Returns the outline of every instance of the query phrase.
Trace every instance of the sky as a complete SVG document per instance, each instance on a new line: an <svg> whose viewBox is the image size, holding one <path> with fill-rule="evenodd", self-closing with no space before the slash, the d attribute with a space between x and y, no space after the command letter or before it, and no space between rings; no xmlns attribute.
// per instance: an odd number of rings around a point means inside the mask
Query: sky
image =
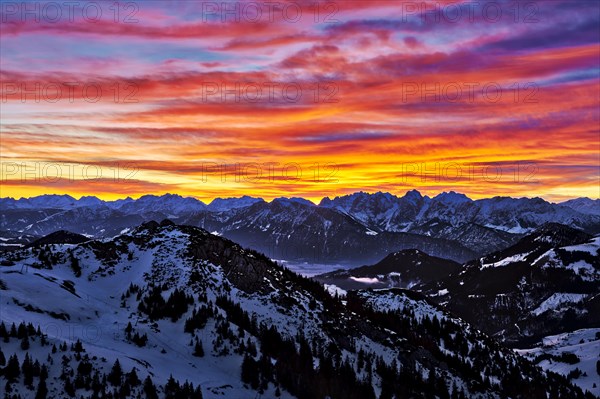
<svg viewBox="0 0 600 399"><path fill-rule="evenodd" d="M268 199L283 196L299 196L314 200L360 191L388 191L399 195L413 188L430 195L452 190L477 198L500 195L538 197L559 201L581 196L600 198L600 1L565 0L531 1L272 1L225 2L153 1L0 2L0 129L1 197L26 197L45 194L95 195L105 200L171 192L208 201L216 197L259 196Z"/></svg>

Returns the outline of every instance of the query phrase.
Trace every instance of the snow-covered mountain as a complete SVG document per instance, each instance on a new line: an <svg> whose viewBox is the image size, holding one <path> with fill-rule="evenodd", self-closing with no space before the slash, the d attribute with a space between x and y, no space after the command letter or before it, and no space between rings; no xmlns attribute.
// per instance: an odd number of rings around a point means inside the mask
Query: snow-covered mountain
<svg viewBox="0 0 600 399"><path fill-rule="evenodd" d="M400 231L455 241L475 252L479 256L505 248L513 244L522 236L549 222L561 223L585 230L593 234L600 233L600 219L598 215L583 213L559 204L553 204L539 198L522 198L498 197L473 201L463 194L452 192L442 193L432 198L422 195L414 190L406 193L405 197L397 197L387 193L366 194L361 192L332 199L326 198L321 201L320 206L332 208L345 213L358 220L375 231ZM429 253L430 255L443 256Z"/></svg>
<svg viewBox="0 0 600 399"><path fill-rule="evenodd" d="M321 284L296 275L260 254L196 227L175 225L167 219L161 223L149 222L116 237L73 244L47 244L0 254L1 324L0 387L23 398L90 397L202 398L368 398L407 397L510 398L585 397L581 390L559 375L546 372L426 299L423 295L402 289L350 292L344 298L332 297Z"/></svg>
<svg viewBox="0 0 600 399"><path fill-rule="evenodd" d="M422 197L418 191L414 190L407 193L403 199L389 193L378 192L373 194L369 194L364 192L358 192L347 196L337 197L332 200L327 197L320 202L319 206L328 208L332 208L351 216L362 223L377 231L405 231L410 224L417 216L419 211L429 199L428 197Z"/></svg>
<svg viewBox="0 0 600 399"><path fill-rule="evenodd" d="M473 201L463 194L452 192L442 193L430 199L414 190L401 197L386 193L356 193L331 199L325 197L318 205L301 198L279 198L267 203L261 199L247 196L238 198L216 199L207 205L196 199L169 194L161 196L146 195L134 200L130 198L113 201L102 201L94 197L84 197L78 200L68 196L44 196L27 199L0 198L0 230L22 233L40 237L58 230L65 230L98 238L114 236L145 221L169 218L180 223L196 225L234 240L265 253L273 258L297 262L311 261L325 264L344 263L359 265L378 261L391 252L407 249L419 249L431 255L462 262L509 247L524 235L549 222L556 222L582 229L591 234L600 234L600 216L588 211L582 213L563 204L553 204L538 198L521 198L499 197Z"/></svg>
<svg viewBox="0 0 600 399"><path fill-rule="evenodd" d="M474 252L456 242L449 240L396 232L375 232L350 216L332 209L289 199L276 199L269 203L261 202L251 206L217 214L203 212L181 219L182 223L199 226L211 232L216 232L245 246L262 252L273 259L291 260L314 263L345 263L355 265L376 262L392 252L404 249L416 248L426 252L462 261L475 257Z"/></svg>
<svg viewBox="0 0 600 399"><path fill-rule="evenodd" d="M489 199L483 199L475 202L480 210L475 220L479 223L489 227L513 233L530 233L545 223L558 223L584 230L592 234L599 234L597 216L593 215L583 214L563 205L550 203L540 198L525 198L496 197Z"/></svg>
<svg viewBox="0 0 600 399"><path fill-rule="evenodd" d="M264 202L263 198L256 198L248 196L243 196L238 198L215 198L207 207L208 210L217 212L228 211L234 209L247 207L259 202Z"/></svg>
<svg viewBox="0 0 600 399"><path fill-rule="evenodd" d="M10 209L49 209L53 208L60 209L68 209L77 206L79 201L69 195L43 195L35 197L15 199L10 197L0 198L0 205L3 210ZM83 197L85 198L82 205L88 203L90 197Z"/></svg>
<svg viewBox="0 0 600 399"><path fill-rule="evenodd" d="M593 200L589 198L576 198L578 199L569 200L561 203L561 205L568 207L577 211L581 213L595 215L600 215L600 199Z"/></svg>
<svg viewBox="0 0 600 399"><path fill-rule="evenodd" d="M523 198L497 197L473 201L463 194L451 191L442 193L432 198L422 195L417 190L411 190L403 197L397 197L388 193L380 193L370 194L361 192L332 199L324 198L319 206L334 208L352 216L373 228L389 231L409 231L414 228L432 221L440 221L455 226L472 223L516 234L528 233L547 222L553 222L572 225L579 228L598 231L598 220L588 215L597 215L596 211L578 212L574 205L579 204L581 209L593 209L599 202L583 198L556 205L539 198Z"/></svg>
<svg viewBox="0 0 600 399"><path fill-rule="evenodd" d="M10 209L52 209L67 210L82 207L101 207L105 206L114 209L128 210L140 213L151 211L161 211L165 210L170 212L179 213L188 212L200 209L204 209L206 205L197 199L190 197L185 197L175 194L166 194L161 196L151 195L145 195L135 200L129 197L123 199L112 201L105 201L93 196L83 196L78 200L68 195L45 195L29 198L21 198L17 200L13 198L0 198L0 205L3 210Z"/></svg>
<svg viewBox="0 0 600 399"><path fill-rule="evenodd" d="M560 224L546 224L511 247L465 264L460 271L440 281L421 287L434 299L482 330L512 345L533 345L545 336L600 325L600 237L593 237L581 231Z"/></svg>
<svg viewBox="0 0 600 399"><path fill-rule="evenodd" d="M174 194L166 194L161 196L149 195L145 195L136 200L125 200L121 201L107 202L106 205L111 208L129 214L141 214L161 212L166 214L170 214L174 216L180 215L184 213L193 212L205 209L206 205L202 202L194 198L188 197L184 197Z"/></svg>
<svg viewBox="0 0 600 399"><path fill-rule="evenodd" d="M33 235L39 237L44 236L59 230L65 230L93 237L105 237L114 236L125 229L133 227L154 218L161 220L167 216L163 212L128 213L113 209L105 205L92 207L77 207L64 210L60 209L24 210L7 210L2 212L0 224L9 231Z"/></svg>

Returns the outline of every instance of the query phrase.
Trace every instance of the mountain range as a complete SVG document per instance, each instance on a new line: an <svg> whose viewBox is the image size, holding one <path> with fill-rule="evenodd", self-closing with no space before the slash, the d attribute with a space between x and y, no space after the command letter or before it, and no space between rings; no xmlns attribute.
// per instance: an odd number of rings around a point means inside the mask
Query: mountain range
<svg viewBox="0 0 600 399"><path fill-rule="evenodd" d="M147 221L168 218L182 224L198 226L266 254L269 258L297 262L357 265L379 261L390 253L406 249L418 249L430 255L453 260L461 263L506 248L545 223L554 222L579 228L591 234L600 233L600 201L583 198L556 204L537 198L496 197L488 199L474 200L456 192L445 192L433 197L424 196L414 189L401 197L388 193L356 193L334 198L324 198L318 205L301 198L277 198L270 202L246 196L239 198L218 198L207 204L193 198L170 194L160 196L146 195L134 200L130 198L113 201L103 201L95 197L83 197L78 200L68 195L48 195L22 199L0 198L0 237L4 248L14 248L58 230L65 230L95 238L111 237Z"/></svg>
<svg viewBox="0 0 600 399"><path fill-rule="evenodd" d="M400 288L350 291L341 296L315 281L293 273L261 254L204 229L164 220L145 222L113 237L81 241L82 237L61 231L25 247L0 253L1 323L0 384L6 393L28 398L82 397L87 398L280 398L408 398L412 397L465 398L594 398L571 383L573 378L546 371L480 330L421 293ZM521 240L518 249L534 243L550 262L553 245L570 245L569 233L549 233ZM511 249L472 264L473 270L517 254ZM587 251L589 236L579 231L576 238ZM414 251L413 256L426 262L425 255ZM438 277L422 283L439 284ZM279 206L294 207L298 203L284 203ZM600 342L588 337L589 346ZM454 295L454 287L447 286L448 293Z"/></svg>

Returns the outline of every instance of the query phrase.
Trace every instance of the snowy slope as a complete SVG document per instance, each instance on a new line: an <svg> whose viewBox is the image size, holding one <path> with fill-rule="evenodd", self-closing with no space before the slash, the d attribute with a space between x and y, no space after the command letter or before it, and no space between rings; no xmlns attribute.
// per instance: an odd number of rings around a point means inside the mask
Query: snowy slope
<svg viewBox="0 0 600 399"><path fill-rule="evenodd" d="M72 249L80 260L85 278L75 278L68 262L60 263L51 270L36 270L31 267L23 274L19 273L22 266L33 263L29 258L12 267L2 269L1 278L8 289L2 292L2 321L8 325L25 321L38 325L51 338L71 344L80 339L89 353L112 359L118 358L125 370L137 367L142 378L149 374L157 383L164 384L171 373L181 380L192 380L202 385L206 398L219 397L221 392L234 397L253 396L240 383L238 375L230 371L241 364L241 358L234 356L224 361L220 358L211 356L200 359L192 356L189 344L189 334L185 334L168 321L158 321L155 325L138 314L134 305L127 303L122 307L121 296L131 284L143 283L151 272L167 267L173 262L171 256L181 256L186 244L180 232L172 232L165 235L157 247L142 251L134 245L126 246L133 254L132 262L119 262L114 266L108 266L96 257L92 249L67 245L56 246L56 253ZM130 321L138 331L148 335L148 345L142 349L126 341L124 329ZM204 333L201 338L205 348L209 346L215 335L209 330ZM182 279L181 270L175 270L170 277ZM64 287L71 280L75 289L71 292ZM24 307L30 307L35 311L24 311ZM219 388L228 385L233 387L226 389ZM57 393L61 389L55 383ZM164 250L169 247L169 256ZM216 274L215 279L223 277Z"/></svg>
<svg viewBox="0 0 600 399"><path fill-rule="evenodd" d="M552 336L545 337L542 342L541 346L531 349L524 349L516 350L516 352L530 359L541 366L544 369L559 373L566 376L577 369L581 370L582 374L572 379L575 384L599 397L600 397L600 375L597 370L597 362L600 361L600 328L592 328L590 329L584 329ZM561 361L561 354L571 354L577 356L576 363ZM573 377L578 375L574 373Z"/></svg>

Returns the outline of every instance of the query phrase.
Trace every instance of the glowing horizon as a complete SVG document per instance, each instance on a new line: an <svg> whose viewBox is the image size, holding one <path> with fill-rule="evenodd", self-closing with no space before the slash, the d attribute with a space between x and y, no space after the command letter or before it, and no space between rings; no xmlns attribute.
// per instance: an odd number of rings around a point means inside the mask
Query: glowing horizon
<svg viewBox="0 0 600 399"><path fill-rule="evenodd" d="M222 2L162 1L121 3L118 12L107 3L81 2L87 13L75 7L72 21L63 9L57 21L50 2L30 2L24 15L20 2L3 2L0 11L0 121L1 197L28 197L45 194L93 195L104 200L174 193L208 202L217 197L301 197L314 201L357 192L389 192L399 196L413 188L430 197L444 191L456 191L475 199L497 196L538 197L554 202L580 197L600 198L600 2L566 1L516 3L492 1L369 1L281 2L269 10L266 2L230 2L231 8L220 9ZM103 16L94 19L94 6Z"/></svg>

